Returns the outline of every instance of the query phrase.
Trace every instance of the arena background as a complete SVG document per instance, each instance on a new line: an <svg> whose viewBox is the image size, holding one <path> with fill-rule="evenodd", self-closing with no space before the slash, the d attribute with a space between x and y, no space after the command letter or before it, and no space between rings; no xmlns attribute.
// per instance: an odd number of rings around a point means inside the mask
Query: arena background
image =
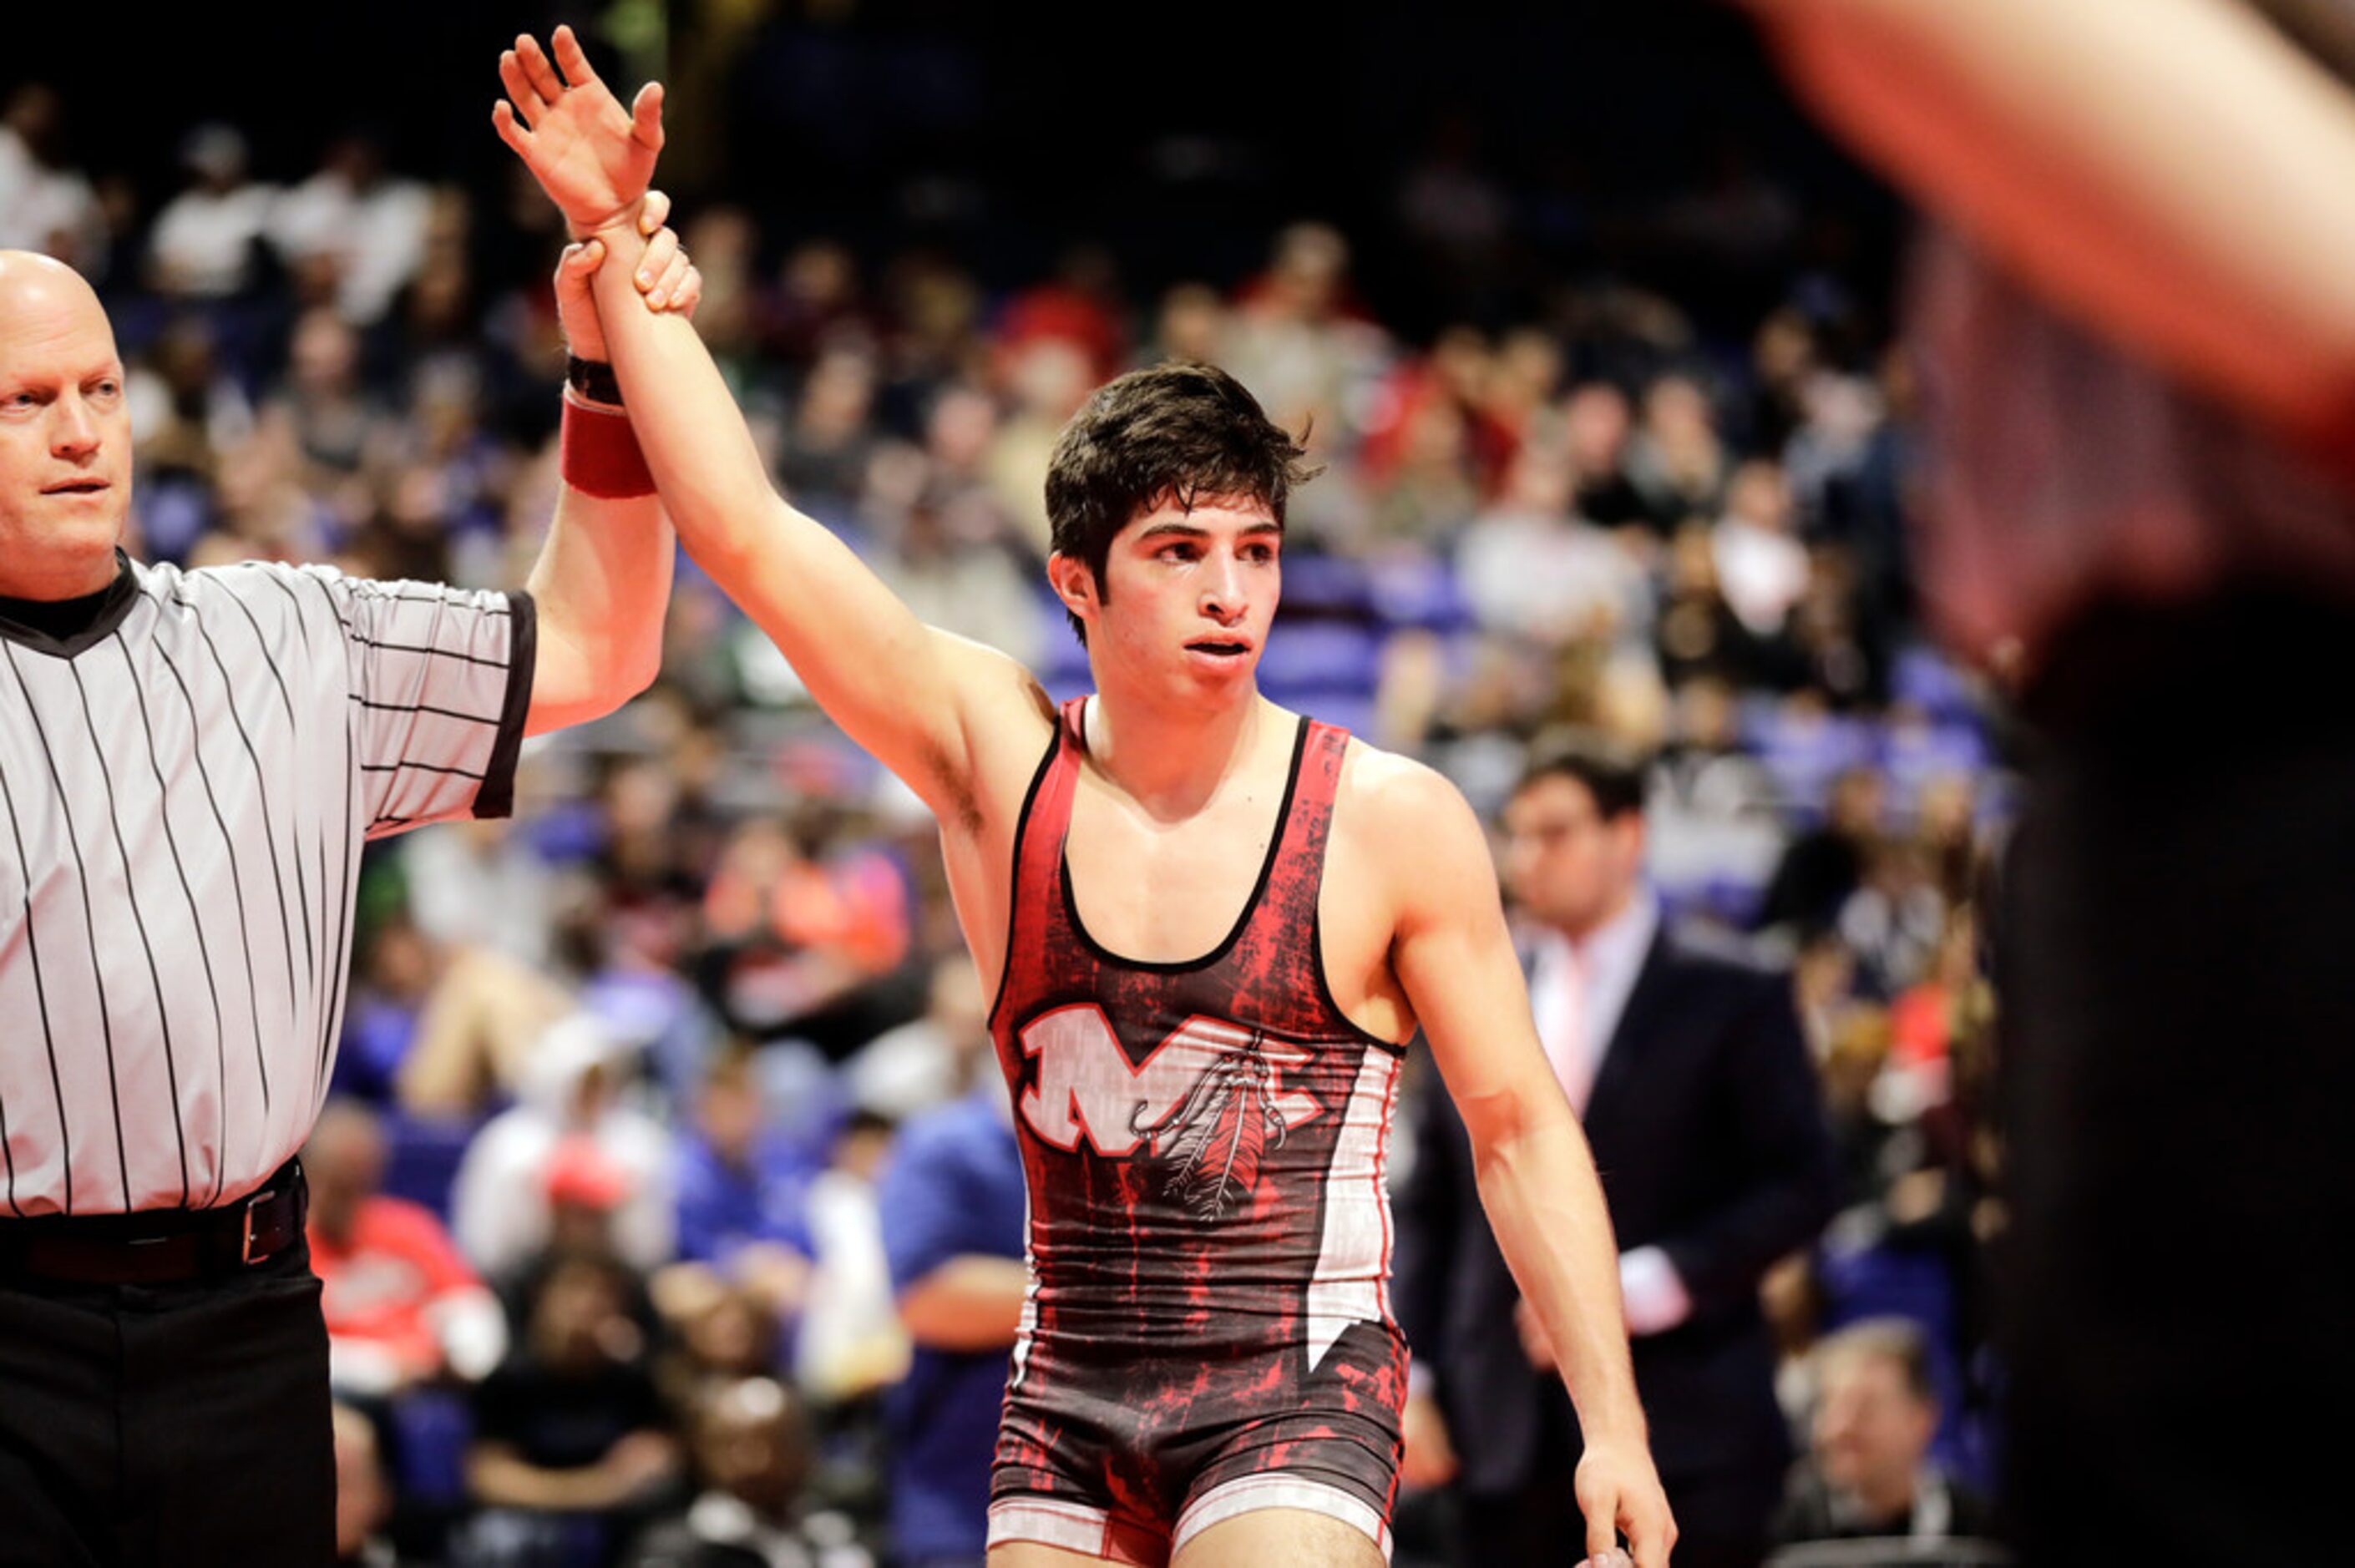
<svg viewBox="0 0 2355 1568"><path fill-rule="evenodd" d="M558 357L546 283L560 235L488 127L500 47L570 19L616 84L665 77L672 142L657 178L714 286L702 318L793 499L851 535L913 599L1031 658L1061 693L1085 670L1038 587L1040 445L1092 380L1171 347L1207 344L1287 417L1313 416L1322 478L1297 511L1270 691L1440 764L1489 810L1533 743L1585 727L1657 753L1656 874L1672 911L1756 938L1791 963L1849 1181L1840 1220L1772 1282L1803 1443L1807 1342L1838 1323L1897 1312L1923 1326L1945 1402L1938 1453L1959 1477L1990 1481L1982 1238L1997 1230L1973 896L2009 796L2002 726L1977 683L1928 649L1913 606L1902 524L1911 383L1890 352L1905 213L1802 119L1741 17L1700 3L1311 7L1213 3L1113 17L1101 5L711 5L176 7L104 35L57 11L13 26L0 83L22 146L27 89L55 90L36 162L72 223L41 236L99 280L136 374L144 548L189 562L271 555L496 587L519 581L549 500ZM671 1419L697 1425L751 1374L778 1372L818 1436L795 1529L830 1551L889 1552L890 1419L909 1350L890 1319L874 1180L900 1125L963 1086L974 1038L927 826L803 701L754 632L687 573L661 687L617 718L532 747L513 830L435 829L372 851L338 1086L383 1117L389 1188L457 1221L459 1244L529 1335L534 1252L466 1222L468 1181L612 1223L628 1269L612 1308L644 1327ZM391 1488L377 1534L407 1560L522 1561L474 1505L463 1464L483 1351L439 1344L389 1375L382 1355L339 1346L339 1373L379 1432ZM316 197L309 228L262 221L228 284L197 289L159 265L158 229L206 124L241 133L253 183ZM671 1168L725 1116L717 1082L755 1097L779 1269L709 1255ZM590 1059L619 1105L517 1166L484 1155L488 1118L565 1115ZM381 224L414 259L376 298L354 297L337 220ZM339 192L310 182L350 136L382 149L385 181ZM1409 1498L1400 1561L1429 1561L1447 1499ZM641 1521L604 1522L548 1548L562 1562L617 1552ZM544 1046L541 1030L578 1008L598 1021L584 1056Z"/></svg>

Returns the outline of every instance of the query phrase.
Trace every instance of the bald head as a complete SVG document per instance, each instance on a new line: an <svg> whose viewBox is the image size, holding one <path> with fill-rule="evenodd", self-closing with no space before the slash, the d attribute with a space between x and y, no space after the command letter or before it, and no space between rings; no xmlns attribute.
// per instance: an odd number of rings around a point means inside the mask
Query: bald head
<svg viewBox="0 0 2355 1568"><path fill-rule="evenodd" d="M110 323L95 292L76 271L50 258L23 251L0 249L0 596L47 600L69 599L102 590L115 575L114 552L131 501L130 426L121 364Z"/></svg>
<svg viewBox="0 0 2355 1568"><path fill-rule="evenodd" d="M56 259L32 251L0 249L0 343L14 325L13 313L22 304L37 310L45 303L73 303L96 312L103 321L103 312L95 291L76 270Z"/></svg>

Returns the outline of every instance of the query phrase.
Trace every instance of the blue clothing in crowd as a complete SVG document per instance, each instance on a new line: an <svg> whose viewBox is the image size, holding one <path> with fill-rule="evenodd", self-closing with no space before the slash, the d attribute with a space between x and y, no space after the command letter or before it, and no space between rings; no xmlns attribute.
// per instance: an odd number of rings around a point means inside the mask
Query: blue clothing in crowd
<svg viewBox="0 0 2355 1568"><path fill-rule="evenodd" d="M1024 1255L1026 1203L1021 1157L996 1085L911 1119L901 1128L879 1187L879 1202L892 1287L900 1292L943 1263L967 1254L1020 1259ZM986 1545L989 1476L1010 1359L1010 1346L998 1351L951 1353L917 1347L907 1379L893 1392L888 1411L892 1437L891 1522L897 1553L902 1562L981 1557Z"/></svg>
<svg viewBox="0 0 2355 1568"><path fill-rule="evenodd" d="M682 1138L678 1151L677 1203L678 1255L682 1259L720 1265L743 1245L757 1242L779 1243L808 1257L815 1253L807 1222L807 1192L815 1171L807 1159L785 1140L765 1137L756 1144L748 1166L732 1165L700 1134Z"/></svg>

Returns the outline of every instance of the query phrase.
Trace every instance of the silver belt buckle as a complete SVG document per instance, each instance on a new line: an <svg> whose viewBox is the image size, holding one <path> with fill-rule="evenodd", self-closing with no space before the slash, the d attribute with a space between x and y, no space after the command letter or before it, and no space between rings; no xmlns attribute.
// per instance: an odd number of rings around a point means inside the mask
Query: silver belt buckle
<svg viewBox="0 0 2355 1568"><path fill-rule="evenodd" d="M250 1195L244 1204L241 1224L240 1266L250 1266L258 1261L253 1253L254 1236L254 1215L257 1206L275 1196L274 1188Z"/></svg>

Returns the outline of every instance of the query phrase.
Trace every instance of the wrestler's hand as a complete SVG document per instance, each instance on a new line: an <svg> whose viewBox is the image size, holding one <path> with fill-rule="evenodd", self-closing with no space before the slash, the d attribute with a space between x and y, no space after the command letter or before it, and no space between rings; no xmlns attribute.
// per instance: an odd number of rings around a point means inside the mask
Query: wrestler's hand
<svg viewBox="0 0 2355 1568"><path fill-rule="evenodd" d="M663 226L670 209L668 197L661 191L649 191L640 207L639 230L651 238L635 280L650 309L673 311L690 318L699 300L703 281L673 231ZM555 287L559 323L571 353L581 359L606 361L609 357L591 284L605 256L603 242L594 238L567 246L556 273Z"/></svg>
<svg viewBox="0 0 2355 1568"><path fill-rule="evenodd" d="M1617 1536L1625 1535L1636 1568L1668 1568L1677 1530L1649 1455L1640 1439L1633 1444L1589 1443L1576 1469L1573 1490L1587 1528L1588 1563L1599 1568L1614 1562L1625 1563L1616 1547Z"/></svg>
<svg viewBox="0 0 2355 1568"><path fill-rule="evenodd" d="M517 153L547 195L562 210L576 238L623 222L647 189L664 137L660 116L663 87L651 82L640 90L632 108L626 111L593 70L570 27L559 26L553 34L554 63L529 35L518 35L515 48L501 54L500 73L509 97L496 103L492 118L499 135Z"/></svg>

